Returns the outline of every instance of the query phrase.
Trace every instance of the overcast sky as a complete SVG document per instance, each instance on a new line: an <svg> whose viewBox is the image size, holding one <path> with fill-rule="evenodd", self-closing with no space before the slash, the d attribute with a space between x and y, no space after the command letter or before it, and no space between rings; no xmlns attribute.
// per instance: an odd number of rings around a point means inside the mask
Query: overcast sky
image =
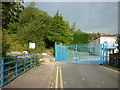
<svg viewBox="0 0 120 90"><path fill-rule="evenodd" d="M76 22L76 29L81 29L81 31L86 32L97 32L109 34L114 34L118 33L118 3L116 2L36 2L36 7L37 7L42 10L48 13L50 16L54 16L54 15L59 8L59 11L63 16L66 21L69 21L70 24L73 24L71 23ZM27 6L26 5L29 3L25 2L23 5Z"/></svg>

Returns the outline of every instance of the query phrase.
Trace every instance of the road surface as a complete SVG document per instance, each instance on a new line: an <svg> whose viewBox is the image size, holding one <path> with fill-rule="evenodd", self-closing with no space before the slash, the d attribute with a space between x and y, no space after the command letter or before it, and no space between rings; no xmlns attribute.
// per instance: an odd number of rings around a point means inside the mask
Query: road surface
<svg viewBox="0 0 120 90"><path fill-rule="evenodd" d="M55 78L55 86L53 87L58 88L118 88L118 72L115 72L111 70L109 70L99 66L100 65L94 64L88 64L72 63L65 63L61 62L61 63L59 62L56 67Z"/></svg>

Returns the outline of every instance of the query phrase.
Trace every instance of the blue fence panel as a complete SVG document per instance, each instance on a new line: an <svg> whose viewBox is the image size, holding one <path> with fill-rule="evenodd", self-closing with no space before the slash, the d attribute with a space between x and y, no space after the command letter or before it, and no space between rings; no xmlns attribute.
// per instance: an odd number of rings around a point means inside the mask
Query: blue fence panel
<svg viewBox="0 0 120 90"><path fill-rule="evenodd" d="M62 60L66 60L66 47L65 46L55 45L55 60L58 61Z"/></svg>
<svg viewBox="0 0 120 90"><path fill-rule="evenodd" d="M55 60L58 61L58 52L57 45L55 45Z"/></svg>
<svg viewBox="0 0 120 90"><path fill-rule="evenodd" d="M33 67L34 64L36 64L36 60L37 54L28 54L24 55L20 55L14 56L4 57L0 60L2 61L0 65L1 69L0 74L1 75L0 80L0 87L1 87L8 83L22 74Z"/></svg>
<svg viewBox="0 0 120 90"><path fill-rule="evenodd" d="M101 44L100 47L100 60L99 64L101 65L104 64L104 44Z"/></svg>
<svg viewBox="0 0 120 90"><path fill-rule="evenodd" d="M66 60L66 48L67 47L63 46L63 60Z"/></svg>
<svg viewBox="0 0 120 90"><path fill-rule="evenodd" d="M108 62L108 56L107 58L108 53L107 46L105 44L97 45L79 45L75 44L77 45L69 45L65 46L59 45L55 45L55 60L58 61L65 61L72 62L81 63L96 64L107 64Z"/></svg>

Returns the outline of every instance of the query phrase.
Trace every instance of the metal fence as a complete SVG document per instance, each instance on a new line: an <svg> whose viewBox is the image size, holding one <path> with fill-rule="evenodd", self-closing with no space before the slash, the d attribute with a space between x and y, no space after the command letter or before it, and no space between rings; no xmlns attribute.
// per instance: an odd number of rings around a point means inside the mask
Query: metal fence
<svg viewBox="0 0 120 90"><path fill-rule="evenodd" d="M36 60L37 54L27 54L25 55L20 55L14 56L4 57L0 59L1 62L0 67L1 67L0 70L0 87L4 86L5 85L22 74L33 67L36 63Z"/></svg>
<svg viewBox="0 0 120 90"><path fill-rule="evenodd" d="M108 62L108 54L107 45L103 44L97 45L87 45L89 44L83 45L79 45L75 44L77 45L69 45L65 46L59 45L55 45L55 60L58 61L64 61L77 63L81 63L94 64L107 64Z"/></svg>

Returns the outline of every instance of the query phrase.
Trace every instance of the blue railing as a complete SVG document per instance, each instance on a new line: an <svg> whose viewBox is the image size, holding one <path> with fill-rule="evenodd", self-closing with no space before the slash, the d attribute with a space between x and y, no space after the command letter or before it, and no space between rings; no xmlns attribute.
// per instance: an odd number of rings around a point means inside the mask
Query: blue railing
<svg viewBox="0 0 120 90"><path fill-rule="evenodd" d="M36 63L36 60L37 54L25 54L27 55L22 55L12 56L0 58L1 63L0 66L0 87L4 86L5 85L22 74L33 67Z"/></svg>

